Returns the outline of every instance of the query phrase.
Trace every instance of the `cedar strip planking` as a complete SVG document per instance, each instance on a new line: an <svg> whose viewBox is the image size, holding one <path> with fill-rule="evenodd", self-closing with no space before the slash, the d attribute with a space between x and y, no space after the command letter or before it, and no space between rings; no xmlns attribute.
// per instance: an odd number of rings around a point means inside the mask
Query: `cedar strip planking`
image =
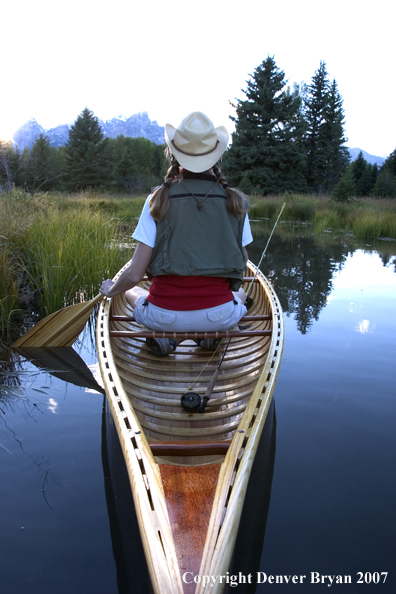
<svg viewBox="0 0 396 594"><path fill-rule="evenodd" d="M186 572L192 572L194 576L199 573L209 522L221 464L214 464L202 466L179 466L163 464L159 464L169 518L170 520L181 577ZM194 594L196 583L188 584L183 582L184 594Z"/></svg>

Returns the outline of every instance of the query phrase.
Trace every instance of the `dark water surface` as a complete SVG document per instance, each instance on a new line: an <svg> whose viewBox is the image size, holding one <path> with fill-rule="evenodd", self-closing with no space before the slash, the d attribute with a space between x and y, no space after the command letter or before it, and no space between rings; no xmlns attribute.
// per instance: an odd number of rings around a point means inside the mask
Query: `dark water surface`
<svg viewBox="0 0 396 594"><path fill-rule="evenodd" d="M241 584L228 591L284 594L295 592L396 593L396 243L384 243L373 246L352 245L350 240L334 238L326 242L303 236L286 239L275 235L262 268L272 281L284 307L286 336L283 360L275 392L274 406L263 442L263 456L257 463L231 574L252 575L252 584ZM122 465L101 394L47 374L21 356L8 361L6 350L3 355L0 395L0 594L120 594L149 592L133 515L128 510ZM95 372L96 357L91 334L87 330L74 348ZM257 263L267 238L259 233L249 257ZM130 540L123 538L122 525L132 526ZM293 584L286 576L297 576Z"/></svg>

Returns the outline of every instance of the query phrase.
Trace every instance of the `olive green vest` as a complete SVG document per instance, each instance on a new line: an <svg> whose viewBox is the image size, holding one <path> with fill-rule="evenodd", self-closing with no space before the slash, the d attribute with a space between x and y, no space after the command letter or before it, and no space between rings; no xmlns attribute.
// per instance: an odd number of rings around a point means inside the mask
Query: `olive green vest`
<svg viewBox="0 0 396 594"><path fill-rule="evenodd" d="M164 219L156 223L157 229L155 246L148 270L149 275L216 276L229 278L231 290L237 291L242 284L245 262L242 250L242 234L245 214L241 219L228 213L226 206L226 197L224 189L218 184L208 196L215 182L205 179L184 179L182 183L174 181L169 189L169 209Z"/></svg>

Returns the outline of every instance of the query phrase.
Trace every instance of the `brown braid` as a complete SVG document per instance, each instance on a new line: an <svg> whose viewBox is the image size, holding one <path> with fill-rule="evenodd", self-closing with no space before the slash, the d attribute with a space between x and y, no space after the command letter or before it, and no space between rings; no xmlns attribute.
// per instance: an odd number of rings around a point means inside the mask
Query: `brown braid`
<svg viewBox="0 0 396 594"><path fill-rule="evenodd" d="M219 184L223 186L227 197L226 204L227 209L229 213L239 218L242 218L243 214L247 212L248 208L248 200L246 196L240 191L235 188L230 188L227 183L226 179L220 168L218 163L213 166L213 172Z"/></svg>
<svg viewBox="0 0 396 594"><path fill-rule="evenodd" d="M169 202L168 189L172 183L176 176L178 176L180 168L179 163L171 152L167 146L164 152L171 163L164 180L164 184L158 187L153 193L149 201L150 215L157 221L161 221L165 216L169 207Z"/></svg>

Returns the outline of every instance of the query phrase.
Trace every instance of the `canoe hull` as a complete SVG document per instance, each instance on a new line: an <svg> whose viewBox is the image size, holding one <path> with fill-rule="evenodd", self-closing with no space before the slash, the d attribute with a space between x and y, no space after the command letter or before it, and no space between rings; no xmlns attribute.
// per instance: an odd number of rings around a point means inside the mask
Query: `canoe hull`
<svg viewBox="0 0 396 594"><path fill-rule="evenodd" d="M98 315L97 338L99 360L106 393L120 440L130 480L143 545L154 592L164 594L194 592L203 592L203 583L186 584L183 578L187 571L197 575L225 575L229 568L248 482L255 454L271 403L283 349L283 317L278 298L265 277L259 271L251 293L254 304L251 314L267 318L251 322L249 330L266 331L267 335L231 338L212 397L204 413L187 413L180 406L180 396L190 390L203 395L229 339L224 339L218 352L212 353L198 348L192 339L186 340L169 357L157 358L150 354L143 337L111 335L115 331L135 332L142 329L134 322L118 321L115 317L133 314L122 295L101 304ZM210 591L221 592L225 584L218 583ZM203 530L193 530L198 524ZM249 263L252 274L256 269Z"/></svg>

